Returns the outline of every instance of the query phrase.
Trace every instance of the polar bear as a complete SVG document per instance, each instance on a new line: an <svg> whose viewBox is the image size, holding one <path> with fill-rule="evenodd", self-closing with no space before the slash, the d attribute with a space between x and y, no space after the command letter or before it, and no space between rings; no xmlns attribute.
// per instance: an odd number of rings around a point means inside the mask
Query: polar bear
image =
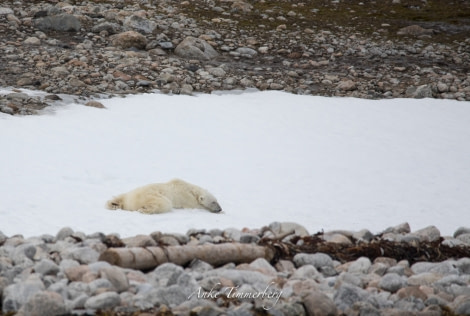
<svg viewBox="0 0 470 316"><path fill-rule="evenodd" d="M137 188L133 190L115 197L106 203L107 208L113 210L120 209L132 211L136 211L147 214L154 214L168 212L173 209L188 208L195 208L204 209L216 213L221 212L222 210L215 197L206 190L202 188L179 179L174 179L168 182L151 184Z"/></svg>

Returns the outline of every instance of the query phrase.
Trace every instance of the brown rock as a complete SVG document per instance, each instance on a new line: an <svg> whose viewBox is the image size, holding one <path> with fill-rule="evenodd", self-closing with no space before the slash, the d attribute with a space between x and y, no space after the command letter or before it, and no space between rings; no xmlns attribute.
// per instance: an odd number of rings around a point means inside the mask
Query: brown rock
<svg viewBox="0 0 470 316"><path fill-rule="evenodd" d="M105 106L101 103L97 101L89 101L84 105L86 106L98 108L105 108Z"/></svg>
<svg viewBox="0 0 470 316"><path fill-rule="evenodd" d="M308 315L313 316L331 316L338 315L338 311L332 299L323 293L318 291L313 291L313 292L304 297L303 303Z"/></svg>
<svg viewBox="0 0 470 316"><path fill-rule="evenodd" d="M398 290L397 293L396 293L399 298L402 299L410 297L418 298L424 301L427 299L427 295L417 287L416 286L412 286L410 287L400 288L402 289Z"/></svg>
<svg viewBox="0 0 470 316"><path fill-rule="evenodd" d="M133 47L144 50L147 44L147 39L141 34L137 32L133 31L128 31L112 36L112 44L119 47L124 48L129 48Z"/></svg>
<svg viewBox="0 0 470 316"><path fill-rule="evenodd" d="M86 265L79 265L81 266L72 267L65 270L65 274L67 278L71 281L82 281L83 276L86 274L91 272L88 266Z"/></svg>

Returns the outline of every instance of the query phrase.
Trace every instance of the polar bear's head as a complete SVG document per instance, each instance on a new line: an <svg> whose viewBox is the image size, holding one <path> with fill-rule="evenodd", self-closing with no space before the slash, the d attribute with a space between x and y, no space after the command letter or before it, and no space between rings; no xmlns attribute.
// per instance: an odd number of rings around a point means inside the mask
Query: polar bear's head
<svg viewBox="0 0 470 316"><path fill-rule="evenodd" d="M202 208L207 210L211 212L218 213L222 211L222 210L219 204L216 199L213 195L206 191L204 191L199 194L198 193L197 199Z"/></svg>

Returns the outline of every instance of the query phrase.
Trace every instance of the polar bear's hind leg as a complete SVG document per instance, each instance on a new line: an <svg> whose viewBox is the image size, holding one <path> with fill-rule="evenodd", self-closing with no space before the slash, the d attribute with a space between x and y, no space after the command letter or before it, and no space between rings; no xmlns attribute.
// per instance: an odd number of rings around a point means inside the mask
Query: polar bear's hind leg
<svg viewBox="0 0 470 316"><path fill-rule="evenodd" d="M154 214L170 212L172 209L172 205L171 201L167 198L159 195L160 196L155 196L148 199L143 207L138 210L138 212L146 214Z"/></svg>

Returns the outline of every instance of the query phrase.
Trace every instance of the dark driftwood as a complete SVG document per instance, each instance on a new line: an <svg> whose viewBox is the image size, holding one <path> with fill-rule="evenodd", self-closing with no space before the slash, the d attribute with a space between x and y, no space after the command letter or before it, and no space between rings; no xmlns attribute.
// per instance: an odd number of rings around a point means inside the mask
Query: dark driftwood
<svg viewBox="0 0 470 316"><path fill-rule="evenodd" d="M387 257L396 259L397 261L406 260L411 264L418 262L439 262L451 259L456 259L470 257L470 246L457 246L451 247L442 244L443 238L430 242L418 242L413 244L402 242L396 242L384 240L379 237L367 243L347 244L341 244L323 241L320 233L315 235L303 237L296 236L288 242L284 242L271 239L263 239L257 244L272 248L275 252L274 262L280 259L291 260L297 253L314 253L321 252L329 255L334 259L343 263L356 260L361 257L367 257L372 261L379 257ZM302 242L297 245L300 240Z"/></svg>
<svg viewBox="0 0 470 316"><path fill-rule="evenodd" d="M108 262L111 264L126 268L145 270L154 268L161 264L169 262L183 266L195 259L201 260L214 266L218 266L229 263L249 263L256 259L261 258L271 261L274 257L274 250L269 247L265 247L252 244L232 243L226 243L222 244L190 245L177 246L157 247L110 248L100 255L99 260Z"/></svg>

